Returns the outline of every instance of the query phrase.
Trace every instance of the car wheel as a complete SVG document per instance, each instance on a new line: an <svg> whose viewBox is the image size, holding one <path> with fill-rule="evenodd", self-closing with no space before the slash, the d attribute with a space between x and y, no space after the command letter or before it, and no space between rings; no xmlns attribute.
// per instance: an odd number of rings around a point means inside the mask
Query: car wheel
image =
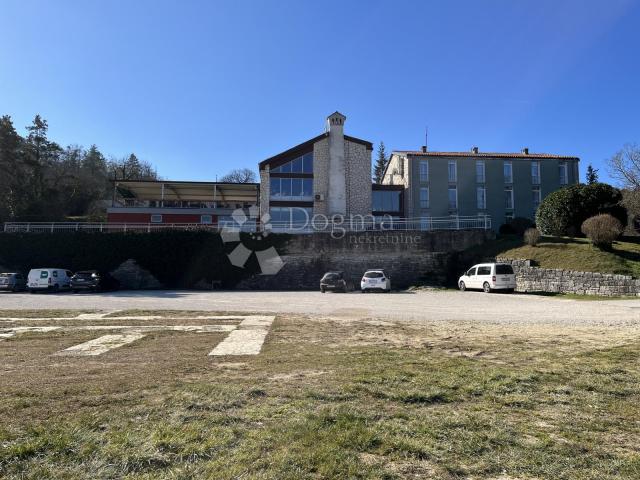
<svg viewBox="0 0 640 480"><path fill-rule="evenodd" d="M327 290L323 287L321 287L320 291L322 292L320 293L325 293L326 291Z"/></svg>
<svg viewBox="0 0 640 480"><path fill-rule="evenodd" d="M466 290L466 286L464 282L465 281L461 281L459 284L459 289L460 291L464 291Z"/></svg>
<svg viewBox="0 0 640 480"><path fill-rule="evenodd" d="M484 282L483 287L483 291L486 293L491 293L491 289L489 284L488 282Z"/></svg>
<svg viewBox="0 0 640 480"><path fill-rule="evenodd" d="M60 287L58 286L60 285L56 284L53 287L53 292L55 293L59 292Z"/></svg>
<svg viewBox="0 0 640 480"><path fill-rule="evenodd" d="M73 289L72 291L75 295L76 294L79 292L77 289Z"/></svg>
<svg viewBox="0 0 640 480"><path fill-rule="evenodd" d="M366 289L361 289L361 293L365 294L366 293L367 293Z"/></svg>

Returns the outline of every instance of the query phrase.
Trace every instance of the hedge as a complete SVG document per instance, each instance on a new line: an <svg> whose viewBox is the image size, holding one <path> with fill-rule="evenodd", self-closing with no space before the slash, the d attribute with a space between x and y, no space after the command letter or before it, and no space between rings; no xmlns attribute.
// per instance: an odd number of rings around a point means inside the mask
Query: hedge
<svg viewBox="0 0 640 480"><path fill-rule="evenodd" d="M224 288L233 288L240 280L261 272L255 255L251 255L243 268L232 266L227 256L239 243L224 244L219 234L210 232L168 230L154 233L95 233L75 232L50 234L44 233L0 233L0 266L25 273L32 268L47 267L58 267L76 271L92 269L111 272L128 259L133 259L143 268L147 270L167 288L192 288L201 280L208 282L220 282ZM249 249L262 250L274 245L281 252L289 235L270 235L257 244L248 233L240 233L244 244Z"/></svg>

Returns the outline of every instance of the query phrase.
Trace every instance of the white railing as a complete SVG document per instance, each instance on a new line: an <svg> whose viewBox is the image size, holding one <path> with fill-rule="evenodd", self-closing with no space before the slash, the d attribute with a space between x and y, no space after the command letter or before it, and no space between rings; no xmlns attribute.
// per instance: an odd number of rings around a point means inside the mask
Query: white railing
<svg viewBox="0 0 640 480"><path fill-rule="evenodd" d="M324 232L405 231L470 230L475 229L488 230L492 228L491 218L487 216L450 216L448 217L431 217L392 219L375 219L368 217L342 221L328 221L325 216L322 220L313 219L307 222L271 222L261 226L261 229L277 232L288 233L303 233ZM84 232L101 232L105 233L118 232L153 232L169 230L210 231L219 231L225 228L249 232L253 232L257 230L255 222L249 221L241 225L233 223L215 224L180 223L111 223L53 222L9 222L4 224L3 232L8 233L29 233Z"/></svg>

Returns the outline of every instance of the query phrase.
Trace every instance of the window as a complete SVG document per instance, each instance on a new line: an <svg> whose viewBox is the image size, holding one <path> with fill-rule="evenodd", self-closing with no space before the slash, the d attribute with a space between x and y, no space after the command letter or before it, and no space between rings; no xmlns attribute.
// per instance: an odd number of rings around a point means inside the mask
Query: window
<svg viewBox="0 0 640 480"><path fill-rule="evenodd" d="M448 206L450 210L456 210L457 208L457 188L455 187L449 187L448 192Z"/></svg>
<svg viewBox="0 0 640 480"><path fill-rule="evenodd" d="M513 210L514 206L513 189L512 187L505 187L505 208L508 210Z"/></svg>
<svg viewBox="0 0 640 480"><path fill-rule="evenodd" d="M506 224L510 224L513 220L514 219L514 215L513 212L507 212L505 215L505 219L504 223Z"/></svg>
<svg viewBox="0 0 640 480"><path fill-rule="evenodd" d="M402 192L398 190L374 190L372 193L372 212L400 212L400 197Z"/></svg>
<svg viewBox="0 0 640 480"><path fill-rule="evenodd" d="M45 279L49 277L48 271L44 270L43 269L40 273L40 277L41 279Z"/></svg>
<svg viewBox="0 0 640 480"><path fill-rule="evenodd" d="M271 172L276 173L313 173L313 153L308 153L275 168L271 169Z"/></svg>
<svg viewBox="0 0 640 480"><path fill-rule="evenodd" d="M422 231L431 230L432 225L431 222L431 218L429 217L421 217L420 220L420 228Z"/></svg>
<svg viewBox="0 0 640 480"><path fill-rule="evenodd" d="M420 208L424 209L428 209L429 207L429 191L428 187L421 187L420 190Z"/></svg>
<svg viewBox="0 0 640 480"><path fill-rule="evenodd" d="M270 219L274 228L296 228L300 229L308 225L312 216L312 208L292 207L270 207Z"/></svg>
<svg viewBox="0 0 640 480"><path fill-rule="evenodd" d="M534 211L534 213L536 212L541 202L541 192L540 187L533 187L532 192L532 199Z"/></svg>
<svg viewBox="0 0 640 480"><path fill-rule="evenodd" d="M478 276L483 275L491 275L491 266L479 266L477 270L477 274Z"/></svg>
<svg viewBox="0 0 640 480"><path fill-rule="evenodd" d="M469 276L475 276L476 274L476 267L473 267L467 271L466 275Z"/></svg>
<svg viewBox="0 0 640 480"><path fill-rule="evenodd" d="M483 187L477 187L477 209L482 210L486 209L486 189Z"/></svg>
<svg viewBox="0 0 640 480"><path fill-rule="evenodd" d="M272 178L270 180L270 198L278 200L300 200L311 199L313 196L313 179L309 178Z"/></svg>
<svg viewBox="0 0 640 480"><path fill-rule="evenodd" d="M201 215L201 224L210 224L214 223L211 221L213 220L212 215Z"/></svg>
<svg viewBox="0 0 640 480"><path fill-rule="evenodd" d="M59 271L55 270L53 272L53 277L57 277L56 278L58 277L58 272Z"/></svg>
<svg viewBox="0 0 640 480"><path fill-rule="evenodd" d="M504 182L507 183L513 183L512 165L512 161L505 161L504 164L503 168L504 172Z"/></svg>
<svg viewBox="0 0 640 480"><path fill-rule="evenodd" d="M151 216L151 223L162 223L163 219L162 215L160 214L154 214L152 215Z"/></svg>
<svg viewBox="0 0 640 480"><path fill-rule="evenodd" d="M479 183L485 183L485 163L483 160L479 160L477 161L476 162L476 182Z"/></svg>
<svg viewBox="0 0 640 480"><path fill-rule="evenodd" d="M566 163L567 162L560 162L559 165L559 174L560 184L563 185L567 185L568 183L568 167Z"/></svg>
<svg viewBox="0 0 640 480"><path fill-rule="evenodd" d="M451 183L455 183L457 180L457 164L455 160L448 162L448 181Z"/></svg>
<svg viewBox="0 0 640 480"><path fill-rule="evenodd" d="M429 181L429 168L428 161L426 160L420 160L419 168L420 182L421 182L425 183Z"/></svg>
<svg viewBox="0 0 640 480"><path fill-rule="evenodd" d="M531 168L532 184L537 185L541 184L540 183L540 162L538 161L532 161L531 164Z"/></svg>
<svg viewBox="0 0 640 480"><path fill-rule="evenodd" d="M497 264L496 267L496 275L509 275L514 274L514 272L512 266L507 264Z"/></svg>

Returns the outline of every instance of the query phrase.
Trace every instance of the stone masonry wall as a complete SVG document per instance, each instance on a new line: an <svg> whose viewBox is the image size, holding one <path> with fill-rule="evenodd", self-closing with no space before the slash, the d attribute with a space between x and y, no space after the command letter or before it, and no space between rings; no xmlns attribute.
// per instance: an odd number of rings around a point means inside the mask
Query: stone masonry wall
<svg viewBox="0 0 640 480"><path fill-rule="evenodd" d="M328 189L329 150L329 142L326 137L314 144L314 148L313 152L314 158L313 167L314 171L313 188L314 197L317 193L324 196L324 200L314 200L313 214L327 215L328 209L327 201Z"/></svg>
<svg viewBox="0 0 640 480"><path fill-rule="evenodd" d="M377 232L347 233L343 238L335 238L327 233L319 233L293 236L279 252L285 266L275 275L255 275L237 285L238 289L318 289L320 279L325 272L333 270L343 270L351 279L355 288L359 288L359 283L363 273L370 268L382 268L390 275L393 288L404 288L419 283L438 285L444 285L455 258L455 253L480 244L496 235L491 231L470 230L464 231L412 232Z"/></svg>
<svg viewBox="0 0 640 480"><path fill-rule="evenodd" d="M530 260L497 258L497 261L511 264L516 274L517 291L524 292L571 293L585 295L616 296L640 296L640 279L634 279L630 276L556 269L548 269L532 266Z"/></svg>
<svg viewBox="0 0 640 480"><path fill-rule="evenodd" d="M372 210L371 187L371 151L364 145L345 140L345 145L347 204L347 215L370 215Z"/></svg>

